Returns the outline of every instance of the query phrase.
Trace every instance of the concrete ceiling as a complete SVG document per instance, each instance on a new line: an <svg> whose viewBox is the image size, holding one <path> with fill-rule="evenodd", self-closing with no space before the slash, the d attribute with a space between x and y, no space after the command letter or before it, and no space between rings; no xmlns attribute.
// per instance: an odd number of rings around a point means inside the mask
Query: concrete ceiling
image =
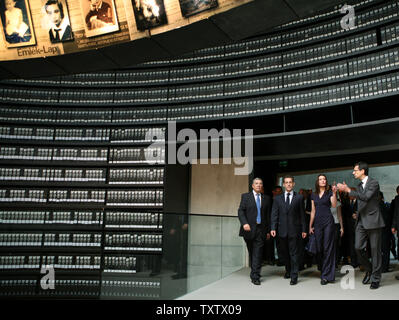
<svg viewBox="0 0 399 320"><path fill-rule="evenodd" d="M98 49L52 57L0 62L0 78L26 78L68 74L125 68L143 62L170 58L202 48L223 45L269 31L276 26L308 16L343 2L343 0L256 0L181 28L142 39Z"/></svg>

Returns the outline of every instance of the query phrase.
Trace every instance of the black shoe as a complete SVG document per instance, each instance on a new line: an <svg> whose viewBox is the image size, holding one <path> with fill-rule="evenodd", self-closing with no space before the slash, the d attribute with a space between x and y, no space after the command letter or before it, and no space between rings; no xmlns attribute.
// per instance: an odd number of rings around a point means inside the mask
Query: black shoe
<svg viewBox="0 0 399 320"><path fill-rule="evenodd" d="M277 261L276 265L279 266L284 266L285 264L280 261Z"/></svg>
<svg viewBox="0 0 399 320"><path fill-rule="evenodd" d="M328 280L324 279L321 280L321 285L326 285L330 282Z"/></svg>
<svg viewBox="0 0 399 320"><path fill-rule="evenodd" d="M254 285L260 285L261 284L259 279L253 279L251 280Z"/></svg>
<svg viewBox="0 0 399 320"><path fill-rule="evenodd" d="M366 273L362 282L364 285L365 285L369 283L371 278L371 274L370 272L366 272Z"/></svg>
<svg viewBox="0 0 399 320"><path fill-rule="evenodd" d="M379 287L379 283L377 282L372 282L370 286L370 289L378 289Z"/></svg>
<svg viewBox="0 0 399 320"><path fill-rule="evenodd" d="M307 264L307 266L306 264L307 268L311 268L312 266L312 264Z"/></svg>
<svg viewBox="0 0 399 320"><path fill-rule="evenodd" d="M284 279L289 279L290 277L290 273L286 272L284 276Z"/></svg>
<svg viewBox="0 0 399 320"><path fill-rule="evenodd" d="M301 271L305 270L304 264L303 266L302 264L299 268L299 271Z"/></svg>
<svg viewBox="0 0 399 320"><path fill-rule="evenodd" d="M291 285L296 285L297 283L297 279L291 279L290 284Z"/></svg>
<svg viewBox="0 0 399 320"><path fill-rule="evenodd" d="M397 280L399 280L399 275L396 275L395 278Z"/></svg>

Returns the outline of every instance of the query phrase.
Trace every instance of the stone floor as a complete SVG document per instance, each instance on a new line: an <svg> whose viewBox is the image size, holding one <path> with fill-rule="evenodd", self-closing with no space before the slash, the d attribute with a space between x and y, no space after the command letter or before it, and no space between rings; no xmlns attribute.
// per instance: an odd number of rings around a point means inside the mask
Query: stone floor
<svg viewBox="0 0 399 320"><path fill-rule="evenodd" d="M261 286L256 286L251 283L249 278L250 268L244 268L220 280L180 297L179 300L366 300L377 300L381 299L388 300L395 300L399 299L399 281L395 279L395 275L399 275L399 262L392 260L391 264L393 272L383 274L379 289L375 290L371 290L369 285L363 285L362 281L364 274L357 268L354 272L355 276L354 289L343 289L340 283L348 277L338 271L337 270L335 283L325 285L325 286L320 285L320 274L315 266L300 272L298 284L294 286L289 285L290 280L283 278L284 272L284 268L275 266L263 266L261 274Z"/></svg>

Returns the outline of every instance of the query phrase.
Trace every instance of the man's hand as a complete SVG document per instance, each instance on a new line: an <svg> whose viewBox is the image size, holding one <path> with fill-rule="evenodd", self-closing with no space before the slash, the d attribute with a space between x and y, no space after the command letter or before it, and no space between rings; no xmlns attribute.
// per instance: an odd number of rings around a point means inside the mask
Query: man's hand
<svg viewBox="0 0 399 320"><path fill-rule="evenodd" d="M243 224L243 229L246 231L251 231L250 225L249 224L245 224L244 226Z"/></svg>
<svg viewBox="0 0 399 320"><path fill-rule="evenodd" d="M395 234L397 233L397 230L394 228L392 228L392 233Z"/></svg>
<svg viewBox="0 0 399 320"><path fill-rule="evenodd" d="M357 215L358 214L354 213L353 212L352 217L355 221L357 219Z"/></svg>
<svg viewBox="0 0 399 320"><path fill-rule="evenodd" d="M268 240L270 240L270 233L267 233L266 238Z"/></svg>
<svg viewBox="0 0 399 320"><path fill-rule="evenodd" d="M302 234L302 238L305 239L307 235L307 234L303 232Z"/></svg>
<svg viewBox="0 0 399 320"><path fill-rule="evenodd" d="M338 183L337 187L339 191L349 193L351 192L351 190L344 181L343 183Z"/></svg>
<svg viewBox="0 0 399 320"><path fill-rule="evenodd" d="M273 238L276 236L276 231L275 230L271 230L271 232L270 233Z"/></svg>

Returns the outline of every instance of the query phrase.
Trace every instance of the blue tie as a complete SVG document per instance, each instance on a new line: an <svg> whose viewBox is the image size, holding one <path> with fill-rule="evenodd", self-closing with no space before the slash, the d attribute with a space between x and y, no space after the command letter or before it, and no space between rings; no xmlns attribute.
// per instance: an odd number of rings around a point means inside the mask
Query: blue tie
<svg viewBox="0 0 399 320"><path fill-rule="evenodd" d="M261 211L260 198L258 193L257 196L256 202L257 208L257 223L260 224L261 222L261 213L260 209Z"/></svg>

